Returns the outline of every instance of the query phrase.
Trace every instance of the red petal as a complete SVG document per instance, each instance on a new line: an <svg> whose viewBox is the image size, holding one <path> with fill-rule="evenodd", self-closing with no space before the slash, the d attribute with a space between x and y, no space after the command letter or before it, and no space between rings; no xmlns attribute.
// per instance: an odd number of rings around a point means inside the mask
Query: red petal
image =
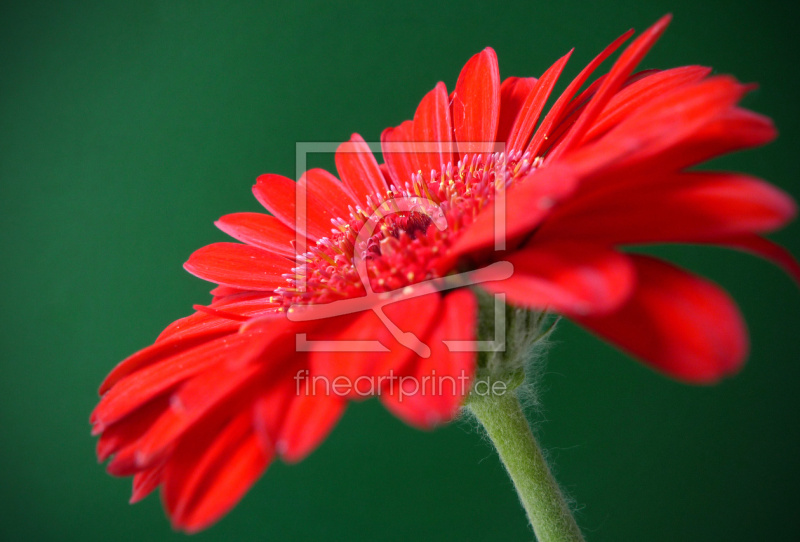
<svg viewBox="0 0 800 542"><path fill-rule="evenodd" d="M257 213L234 213L222 217L214 224L221 230L237 240L273 253L293 259L297 256L291 244L296 238L296 232L273 216Z"/></svg>
<svg viewBox="0 0 800 542"><path fill-rule="evenodd" d="M279 439L276 444L276 449L284 461L291 463L300 461L310 453L325 439L344 411L347 402L342 398L334 394L319 393L315 394L307 394L305 388L298 383L298 393L291 402L284 421Z"/></svg>
<svg viewBox="0 0 800 542"><path fill-rule="evenodd" d="M185 336L176 337L171 340L157 343L139 351L121 362L113 369L100 386L99 392L102 396L113 386L122 379L131 374L152 365L169 357L175 356L195 347L235 332L240 325L236 322L222 320L217 318L209 321L207 326L196 328L195 333Z"/></svg>
<svg viewBox="0 0 800 542"><path fill-rule="evenodd" d="M673 171L681 170L731 152L763 145L775 139L777 132L770 118L743 109L733 108L720 114L701 127L688 138L660 154L659 162L663 167Z"/></svg>
<svg viewBox="0 0 800 542"><path fill-rule="evenodd" d="M499 198L480 212L468 229L453 245L447 255L437 265L437 269L444 271L450 268L454 261L473 252L479 252L491 249L498 239L507 243L532 232L551 211L552 207L557 203L573 194L577 186L577 179L568 168L564 168L559 165L554 165L536 170L526 178L515 183L505 193L505 197Z"/></svg>
<svg viewBox="0 0 800 542"><path fill-rule="evenodd" d="M105 428L98 440L96 449L98 461L104 461L113 454L139 439L149 428L169 407L168 397L163 396L145 404L129 415Z"/></svg>
<svg viewBox="0 0 800 542"><path fill-rule="evenodd" d="M496 141L503 142L507 142L510 133L515 120L521 108L538 79L533 77L526 78L510 77L502 82L500 90L500 113L496 138Z"/></svg>
<svg viewBox="0 0 800 542"><path fill-rule="evenodd" d="M438 324L425 340L432 350L430 358L419 358L404 372L384 386L381 396L382 403L398 417L411 425L425 429L449 421L455 417L470 387L475 368L476 353L474 348L453 345L452 351L445 341L474 341L477 322L477 302L473 293L466 289L461 289L445 296L442 310L437 317Z"/></svg>
<svg viewBox="0 0 800 542"><path fill-rule="evenodd" d="M163 464L155 467L138 472L133 476L133 488L129 503L133 504L140 501L146 497L161 483L163 474Z"/></svg>
<svg viewBox="0 0 800 542"><path fill-rule="evenodd" d="M710 244L718 245L747 252L765 259L780 267L796 281L800 286L800 265L790 252L784 248L768 240L753 234L742 234L740 235L720 238L709 241Z"/></svg>
<svg viewBox="0 0 800 542"><path fill-rule="evenodd" d="M335 155L336 167L344 183L356 197L359 202L363 204L367 196L382 195L386 192L387 188L381 172L373 154L369 147L360 135L354 133L348 142L342 143L338 148Z"/></svg>
<svg viewBox="0 0 800 542"><path fill-rule="evenodd" d="M387 164L383 163L379 164L379 168L383 177L384 181L388 187L395 183L395 181L392 177L392 175Z"/></svg>
<svg viewBox="0 0 800 542"><path fill-rule="evenodd" d="M231 360L244 354L247 348L261 331L260 329L247 332L233 334L212 340L198 346L168 357L163 357L158 361L120 380L104 395L92 414L92 421L98 432L132 412L152 399L168 391L187 379L225 361Z"/></svg>
<svg viewBox="0 0 800 542"><path fill-rule="evenodd" d="M253 416L254 430L266 449L275 449L290 405L300 391L297 383L302 381L302 377L306 374L307 363L295 363L283 378L279 378L254 401L253 408Z"/></svg>
<svg viewBox="0 0 800 542"><path fill-rule="evenodd" d="M620 174L619 168L631 168L638 164L647 163L647 172L653 169L652 160L657 159L660 165L666 161L662 155L667 150L684 141L689 142L702 127L729 111L741 98L748 89L730 77L720 76L683 86L654 100L631 115L603 137L591 144L581 146L565 160L588 178L594 177L592 184L602 184L601 180L617 178Z"/></svg>
<svg viewBox="0 0 800 542"><path fill-rule="evenodd" d="M309 194L316 200L324 203L334 217L343 218L348 217L350 212L348 208L349 205L356 206L359 202L353 193L338 179L334 175L323 169L318 168L314 168L303 174L298 182L301 185L306 187ZM330 225L326 226L330 229Z"/></svg>
<svg viewBox="0 0 800 542"><path fill-rule="evenodd" d="M671 15L666 15L635 40L621 55L610 71L603 83L565 139L552 153L551 160L555 160L559 156L573 148L583 137L612 98L622 86L635 67L644 57L665 30L671 19Z"/></svg>
<svg viewBox="0 0 800 542"><path fill-rule="evenodd" d="M553 133L554 126L561 121L569 103L590 76L602 62L606 60L617 48L633 34L632 29L618 38L607 47L584 68L561 95L550 110L535 134L527 150L533 158L539 156L544 144ZM576 103L582 103L580 96Z"/></svg>
<svg viewBox="0 0 800 542"><path fill-rule="evenodd" d="M545 156L560 144L579 118L605 80L608 74L600 76L572 100L564 105L558 118L554 116L555 122L552 126L545 126L548 122L547 118L534 136L528 148L532 156L541 157ZM556 110L551 109L549 116Z"/></svg>
<svg viewBox="0 0 800 542"><path fill-rule="evenodd" d="M194 252L184 266L187 271L202 279L219 284L247 290L272 291L278 287L287 285L286 279L281 275L290 273L294 263L282 257L278 257L255 247L234 243L216 243L204 247Z"/></svg>
<svg viewBox="0 0 800 542"><path fill-rule="evenodd" d="M711 283L659 260L643 256L631 256L637 268L638 281L636 290L627 303L614 313L604 316L576 318L579 323L625 350L654 368L678 379L693 383L712 383L739 370L745 359L748 348L747 332L742 318L734 303L725 292Z"/></svg>
<svg viewBox="0 0 800 542"><path fill-rule="evenodd" d="M165 497L168 501L174 527L189 532L197 532L217 521L235 505L265 470L272 458L272 452L263 448L253 432L250 412L244 412L236 416L219 434L211 433L195 439L188 439L178 448L165 469Z"/></svg>
<svg viewBox="0 0 800 542"><path fill-rule="evenodd" d="M449 163L453 162L452 127L450 116L449 99L444 83L440 83L422 99L415 113L413 124L413 133L415 142L430 142L435 143L436 151L428 153L422 152L417 152L419 167L426 179L432 170L440 171Z"/></svg>
<svg viewBox="0 0 800 542"><path fill-rule="evenodd" d="M216 364L193 376L179 387L170 397L170 410L148 429L137 444L137 464L141 467L148 467L185 433L215 417L227 418L227 412L240 410L245 403L249 409L266 381L277 377L276 372L286 368L285 361L295 354L295 331L309 328L309 326L301 327L280 316L248 323L234 338L242 337L240 346L230 339L231 352Z"/></svg>
<svg viewBox="0 0 800 542"><path fill-rule="evenodd" d="M137 444L136 461L139 466L145 467L150 466L155 458L161 457L163 452L196 424L202 424L203 419L211 412L224 409L234 411L238 405L226 406L225 401L232 400L236 403L242 401L247 394L246 390L248 386L252 388L254 381L266 370L259 364L247 364L231 369L228 364L222 363L188 380L170 399L171 408L168 413L151 426Z"/></svg>
<svg viewBox="0 0 800 542"><path fill-rule="evenodd" d="M314 240L331 235L331 219L336 217L331 211L331 203L316 196L306 187L306 183L300 184L280 175L266 174L258 177L257 182L252 189L257 200L279 220L288 227ZM305 211L298 209L298 198L301 203L305 205Z"/></svg>
<svg viewBox="0 0 800 542"><path fill-rule="evenodd" d="M230 318L224 318L205 311L198 311L193 314L175 321L162 331L155 343L160 344L164 342L181 340L198 335L204 335L213 330L236 330L238 327L237 323ZM233 290L237 293L232 293L215 300L209 308L221 310L220 314L228 314L249 319L274 312L277 304L270 301L270 294L260 291L245 291ZM233 320L241 320L241 318L234 318Z"/></svg>
<svg viewBox="0 0 800 542"><path fill-rule="evenodd" d="M499 118L500 100L500 88L499 71L496 55L493 49L487 48L471 58L461 71L452 96L452 115L455 137L459 155L478 152L486 152L487 148L480 146L471 148L470 143L494 142Z"/></svg>
<svg viewBox="0 0 800 542"><path fill-rule="evenodd" d="M591 314L607 312L616 308L627 299L635 284L635 272L627 256L595 244L558 241L544 244L537 243L513 253L507 260L514 265L514 274L510 279L482 284L483 288L492 293L505 293L509 304L541 310L551 310L565 314Z"/></svg>
<svg viewBox="0 0 800 542"><path fill-rule="evenodd" d="M593 139L606 132L638 109L664 94L684 85L697 82L704 78L711 72L710 68L699 66L686 66L653 73L625 87L612 98L597 120L591 127L584 138L584 142Z"/></svg>
<svg viewBox="0 0 800 542"><path fill-rule="evenodd" d="M572 50L551 66L535 84L522 106L511 129L508 139L507 152L512 153L524 150L532 134L547 101L559 77L571 55Z"/></svg>
<svg viewBox="0 0 800 542"><path fill-rule="evenodd" d="M217 286L208 292L213 296L212 303L229 297L234 295L243 294L249 294L253 293L252 291L244 290L239 289L226 286ZM255 292L262 295L264 295L260 292Z"/></svg>
<svg viewBox="0 0 800 542"><path fill-rule="evenodd" d="M412 176L421 170L413 145L413 121L406 121L395 128L386 128L381 135L382 154L393 180L394 184L401 189L411 180Z"/></svg>
<svg viewBox="0 0 800 542"><path fill-rule="evenodd" d="M125 477L134 475L143 469L136 463L136 444L132 443L115 453L113 458L107 465L106 470L110 475L118 477Z"/></svg>
<svg viewBox="0 0 800 542"><path fill-rule="evenodd" d="M376 380L392 371L397 373L408 363L414 353L409 347L399 343L387 327L372 310L357 315L349 326L335 334L335 341L378 341L389 351L383 352L344 351L325 351L319 350L312 352L310 358L311 374L325 378L325 382L331 382L340 377L351 383L352 387L346 397L353 399L365 398L378 388ZM440 298L438 293L404 299L385 305L383 309L384 314L405 334L412 334L422 340L428 333L435 317L439 310ZM359 377L364 377L370 380L359 389Z"/></svg>
<svg viewBox="0 0 800 542"><path fill-rule="evenodd" d="M727 173L697 172L668 175L654 186L652 181L636 178L620 184L613 190L606 190L566 204L552 215L537 233L537 238L591 240L613 244L673 242L694 242L737 233L770 231L782 226L796 215L796 206L789 196L772 185L755 178Z"/></svg>

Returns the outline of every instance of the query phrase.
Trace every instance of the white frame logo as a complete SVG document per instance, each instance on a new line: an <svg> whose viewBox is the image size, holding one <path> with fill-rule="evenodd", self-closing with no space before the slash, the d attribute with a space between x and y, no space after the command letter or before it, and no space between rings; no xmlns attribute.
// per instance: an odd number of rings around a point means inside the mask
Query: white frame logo
<svg viewBox="0 0 800 542"><path fill-rule="evenodd" d="M513 273L513 265L507 261L499 261L477 270L422 281L394 291L377 293L373 291L367 272L367 262L362 255L367 242L383 219L395 213L419 211L431 218L433 227L443 231L447 228L447 222L439 204L427 198L418 196L394 197L377 207L357 234L354 255L354 264L367 296L344 299L317 305L294 304L287 313L288 320L299 322L324 319L372 310L398 343L414 351L419 356L427 359L431 354L431 348L414 334L400 329L382 312L385 306L406 299L487 282L508 279ZM494 335L493 340L443 340L449 351L458 352L505 351L505 294L495 294ZM296 333L296 351L375 352L388 352L388 348L378 340L309 340L306 333ZM341 143L323 142L297 142L296 147L296 178L300 178L307 170L307 155L314 153L336 153ZM405 142L394 144L367 142L370 152L437 153L441 144L428 142ZM307 214L306 191L298 186L296 193L296 252L299 257L307 252L306 228ZM505 250L505 189L501 188L496 191L494 202L494 250ZM505 143L487 142L476 142L467 144L459 143L459 151L467 150L485 155L504 153ZM495 178L505 176L505 162L495 160ZM306 285L304 277L296 284L299 290L304 292Z"/></svg>

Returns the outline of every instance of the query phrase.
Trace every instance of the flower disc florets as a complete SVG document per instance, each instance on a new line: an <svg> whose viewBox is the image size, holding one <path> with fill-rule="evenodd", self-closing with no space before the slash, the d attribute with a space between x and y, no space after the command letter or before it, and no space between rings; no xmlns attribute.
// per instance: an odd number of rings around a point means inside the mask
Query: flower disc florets
<svg viewBox="0 0 800 542"><path fill-rule="evenodd" d="M276 289L273 300L284 308L297 304L321 304L341 299L365 296L367 286L374 293L387 292L439 277L436 264L462 232L495 197L496 193L534 171L528 154L507 155L503 153L466 155L454 167L450 162L439 171L432 170L427 177L418 171L401 190L393 184L385 193L368 196L363 206L350 207L350 217L333 219L331 235L318 240L310 250L298 257L298 266L286 278L289 285ZM365 264L366 280L358 273L361 261Z"/></svg>

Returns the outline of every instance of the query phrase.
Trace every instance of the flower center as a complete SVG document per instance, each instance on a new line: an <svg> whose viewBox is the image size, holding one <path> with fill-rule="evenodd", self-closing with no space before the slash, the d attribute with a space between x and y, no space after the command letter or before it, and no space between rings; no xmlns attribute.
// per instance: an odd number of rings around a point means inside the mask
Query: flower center
<svg viewBox="0 0 800 542"><path fill-rule="evenodd" d="M287 276L287 286L276 289L272 300L285 309L294 304L326 303L341 299L366 296L368 288L373 293L386 292L438 277L435 265L482 209L492 202L498 190L504 190L512 183L531 173L533 169L528 155L507 156L502 153L465 156L454 166L448 163L441 172L433 170L427 180L419 171L400 189L393 185L386 193L367 197L363 207L352 209L349 217L333 219L334 230L331 236L320 239L304 254L298 257L298 266Z"/></svg>

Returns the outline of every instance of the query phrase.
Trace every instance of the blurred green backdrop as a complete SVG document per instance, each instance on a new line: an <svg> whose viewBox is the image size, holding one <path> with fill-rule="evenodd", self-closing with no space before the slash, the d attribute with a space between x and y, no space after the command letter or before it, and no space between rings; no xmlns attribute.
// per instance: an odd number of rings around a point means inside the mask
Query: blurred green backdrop
<svg viewBox="0 0 800 542"><path fill-rule="evenodd" d="M211 223L225 213L260 209L249 189L260 172L294 175L295 141L345 141L354 130L375 141L383 128L410 117L420 97L440 79L451 87L467 58L489 44L498 51L502 75L538 75L569 48L578 47L564 80L631 25L641 30L669 10L676 20L642 67L667 67L698 62L762 85L745 104L776 119L782 137L767 148L720 160L717 165L756 173L799 197L797 151L800 141L795 21L787 2L623 1L613 3L552 2L361 3L177 2L4 2L0 16L0 207L3 295L0 383L0 540L182 540L185 536L171 532L156 495L135 506L128 506L129 480L110 478L96 462L87 420L100 380L117 361L151 342L164 326L207 299L208 285L182 271L181 264L195 248L225 238ZM787 540L795 537L800 467L797 462L800 295L790 280L766 263L727 251L682 247L659 251L723 284L738 299L751 327L752 355L743 373L715 388L686 387L657 376L569 324L562 325L541 385L544 409L530 413L590 541ZM467 422L425 434L402 425L374 402L355 405L321 448L299 466L274 465L231 515L196 540L532 540L522 510L494 453ZM800 255L797 224L774 237Z"/></svg>

